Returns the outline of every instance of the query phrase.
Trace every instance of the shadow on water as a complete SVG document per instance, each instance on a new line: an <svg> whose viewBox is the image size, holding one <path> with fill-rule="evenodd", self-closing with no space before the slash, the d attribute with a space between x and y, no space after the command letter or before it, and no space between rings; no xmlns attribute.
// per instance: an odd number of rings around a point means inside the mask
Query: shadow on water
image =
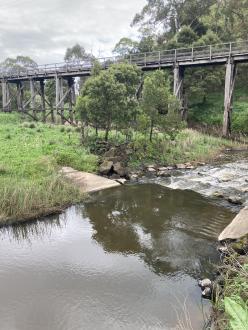
<svg viewBox="0 0 248 330"><path fill-rule="evenodd" d="M111 190L95 194L91 201L87 202L82 212L84 216L88 217L94 229L93 238L102 245L105 251L127 254L138 254L151 268L155 273L160 274L175 275L178 271L196 277L211 275L212 263L218 261L215 246L216 237L226 224L230 222L232 215L224 208L213 204L207 199L191 191L172 190L152 184L125 186L118 190Z"/></svg>

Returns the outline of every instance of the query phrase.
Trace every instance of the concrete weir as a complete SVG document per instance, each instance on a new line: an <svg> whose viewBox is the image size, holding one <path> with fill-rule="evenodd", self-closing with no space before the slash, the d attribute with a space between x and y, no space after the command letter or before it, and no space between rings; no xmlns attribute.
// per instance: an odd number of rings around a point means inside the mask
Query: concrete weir
<svg viewBox="0 0 248 330"><path fill-rule="evenodd" d="M113 180L109 179L93 174L85 172L77 171L70 167L63 167L61 171L61 172L65 177L69 179L78 186L84 192L89 193L98 191L114 187L120 186L120 183L117 182Z"/></svg>
<svg viewBox="0 0 248 330"><path fill-rule="evenodd" d="M248 207L243 208L240 212L228 226L224 229L220 235L219 234L218 240L221 241L228 239L238 239L248 235Z"/></svg>

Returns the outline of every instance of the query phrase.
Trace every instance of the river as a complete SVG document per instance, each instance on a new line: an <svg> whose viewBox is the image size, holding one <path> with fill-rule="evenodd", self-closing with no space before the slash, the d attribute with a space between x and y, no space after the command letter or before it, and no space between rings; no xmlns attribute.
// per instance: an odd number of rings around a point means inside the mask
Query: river
<svg viewBox="0 0 248 330"><path fill-rule="evenodd" d="M221 230L233 219L233 213L216 201L192 191L173 190L153 183L127 185L96 193L89 198L84 204L70 208L60 215L46 218L34 222L0 229L0 330L48 330L115 329L202 329L209 312L210 302L201 300L201 293L196 281L203 277L212 277L214 266L219 257L216 251L216 239Z"/></svg>

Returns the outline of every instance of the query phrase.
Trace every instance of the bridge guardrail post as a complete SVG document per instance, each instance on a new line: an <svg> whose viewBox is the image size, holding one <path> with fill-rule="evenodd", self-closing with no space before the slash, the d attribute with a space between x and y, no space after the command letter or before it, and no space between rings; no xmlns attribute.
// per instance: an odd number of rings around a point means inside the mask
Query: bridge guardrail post
<svg viewBox="0 0 248 330"><path fill-rule="evenodd" d="M192 62L194 59L194 47L192 47L192 51L190 52L192 52L191 57L192 55Z"/></svg>
<svg viewBox="0 0 248 330"><path fill-rule="evenodd" d="M209 52L210 56L209 57L211 61L212 59L212 45L210 45Z"/></svg>

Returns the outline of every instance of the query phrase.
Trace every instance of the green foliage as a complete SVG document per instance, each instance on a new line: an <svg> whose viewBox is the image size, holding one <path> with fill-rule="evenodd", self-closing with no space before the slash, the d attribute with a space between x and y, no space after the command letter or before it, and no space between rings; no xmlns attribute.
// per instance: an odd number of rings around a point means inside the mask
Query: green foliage
<svg viewBox="0 0 248 330"><path fill-rule="evenodd" d="M170 119L175 119L180 105L176 102L175 97L171 94L170 89L170 85L168 77L164 73L163 71L158 70L149 75L145 76L142 98L142 105L144 112L149 119L150 123L150 141L152 138L154 127L159 127L166 131L171 124ZM178 116L176 120L181 121Z"/></svg>
<svg viewBox="0 0 248 330"><path fill-rule="evenodd" d="M129 38L124 37L119 40L119 41L115 46L113 52L113 53L120 56L126 56L133 53L136 53L138 49L138 42L134 41Z"/></svg>
<svg viewBox="0 0 248 330"><path fill-rule="evenodd" d="M29 57L27 56L18 56L15 58L8 58L3 62L0 65L1 70L3 70L11 73L12 72L20 72L18 73L25 72L29 68L31 69L37 67L37 63Z"/></svg>
<svg viewBox="0 0 248 330"><path fill-rule="evenodd" d="M176 135L173 140L171 136L167 134L159 132L155 133L151 142L148 138L147 135L142 132L135 133L134 138L131 144L134 153L131 155L130 166L136 167L143 163L155 163L167 165L172 165L180 163L198 161L205 161L213 158L225 147L229 147L236 144L220 138L216 138L211 136L202 134L196 131L188 129L184 129L176 133Z"/></svg>
<svg viewBox="0 0 248 330"><path fill-rule="evenodd" d="M119 128L127 128L135 114L137 105L136 96L137 87L140 80L141 73L137 67L124 63L116 65L112 65L107 71L101 71L87 80L82 91L82 95L78 98L76 108L79 113L80 113L82 122L86 125L89 124L97 129L105 129L105 139L108 140L108 136L111 129L112 125Z"/></svg>
<svg viewBox="0 0 248 330"><path fill-rule="evenodd" d="M191 45L196 41L198 37L196 33L195 33L191 27L187 26L183 26L180 30L176 35L176 39L180 46L187 47Z"/></svg>
<svg viewBox="0 0 248 330"><path fill-rule="evenodd" d="M71 48L67 48L65 56L64 55L64 60L67 61L73 62L74 61L79 61L93 59L93 55L86 52L85 48L82 46L78 44L76 44Z"/></svg>
<svg viewBox="0 0 248 330"><path fill-rule="evenodd" d="M225 309L226 312L230 318L230 325L232 329L233 330L246 330L248 327L248 311L247 307L243 301L241 300L237 303L234 299L227 297L224 299Z"/></svg>

